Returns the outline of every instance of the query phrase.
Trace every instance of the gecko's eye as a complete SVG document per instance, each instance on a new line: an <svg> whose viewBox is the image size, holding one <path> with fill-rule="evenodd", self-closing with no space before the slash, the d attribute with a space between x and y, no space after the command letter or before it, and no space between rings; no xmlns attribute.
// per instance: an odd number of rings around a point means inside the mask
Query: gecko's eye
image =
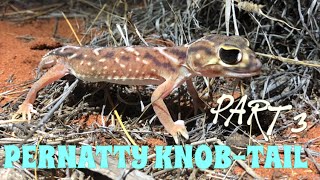
<svg viewBox="0 0 320 180"><path fill-rule="evenodd" d="M225 63L230 65L234 65L241 61L242 57L242 54L240 50L236 49L225 48L221 47L219 51L219 56L221 60Z"/></svg>

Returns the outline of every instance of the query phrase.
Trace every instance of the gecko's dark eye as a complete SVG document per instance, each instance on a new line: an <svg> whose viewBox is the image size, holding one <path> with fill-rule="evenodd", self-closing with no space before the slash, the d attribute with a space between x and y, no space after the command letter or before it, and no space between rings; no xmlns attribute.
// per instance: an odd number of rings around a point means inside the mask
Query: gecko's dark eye
<svg viewBox="0 0 320 180"><path fill-rule="evenodd" d="M234 65L241 61L242 57L241 51L237 49L224 49L222 46L219 51L219 56L221 60L225 63L230 65Z"/></svg>

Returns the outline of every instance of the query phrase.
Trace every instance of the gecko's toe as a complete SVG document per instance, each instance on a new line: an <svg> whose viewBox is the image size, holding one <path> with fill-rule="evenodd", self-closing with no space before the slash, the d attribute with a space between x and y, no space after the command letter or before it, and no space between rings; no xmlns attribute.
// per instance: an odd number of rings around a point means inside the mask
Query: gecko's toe
<svg viewBox="0 0 320 180"><path fill-rule="evenodd" d="M20 114L18 113L13 113L11 120L16 120L17 118Z"/></svg>
<svg viewBox="0 0 320 180"><path fill-rule="evenodd" d="M24 113L22 113L22 120L26 120L26 114Z"/></svg>
<svg viewBox="0 0 320 180"><path fill-rule="evenodd" d="M172 134L173 137L176 144L179 144L179 140L178 138L179 134L185 138L185 139L189 139L188 131L187 131L183 120L176 120L178 121L174 122L175 127L173 128L175 132L173 133Z"/></svg>
<svg viewBox="0 0 320 180"><path fill-rule="evenodd" d="M22 120L28 120L28 123L30 123L32 117L32 113L35 114L39 114L35 109L34 111L32 104L22 104L19 106L19 110L12 116L12 120L13 119L17 118L18 115L21 115L22 116Z"/></svg>
<svg viewBox="0 0 320 180"><path fill-rule="evenodd" d="M174 135L173 134L173 138L176 144L179 145L180 144L179 141L180 143L178 136L178 134Z"/></svg>

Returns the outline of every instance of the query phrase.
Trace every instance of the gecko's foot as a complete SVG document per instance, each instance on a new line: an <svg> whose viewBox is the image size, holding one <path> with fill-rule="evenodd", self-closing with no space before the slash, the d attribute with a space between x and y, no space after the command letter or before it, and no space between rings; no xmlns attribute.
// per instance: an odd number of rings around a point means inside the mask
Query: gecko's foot
<svg viewBox="0 0 320 180"><path fill-rule="evenodd" d="M22 116L22 120L28 120L28 123L30 123L32 115L32 113L37 114L39 113L37 111L33 109L33 105L29 103L24 103L20 105L19 108L17 112L13 114L12 119L16 119L17 116L20 115Z"/></svg>
<svg viewBox="0 0 320 180"><path fill-rule="evenodd" d="M172 127L172 129L170 133L173 137L176 144L179 144L178 134L179 136L179 134L183 136L185 139L189 139L188 131L187 131L183 120L178 120L174 122L174 127Z"/></svg>

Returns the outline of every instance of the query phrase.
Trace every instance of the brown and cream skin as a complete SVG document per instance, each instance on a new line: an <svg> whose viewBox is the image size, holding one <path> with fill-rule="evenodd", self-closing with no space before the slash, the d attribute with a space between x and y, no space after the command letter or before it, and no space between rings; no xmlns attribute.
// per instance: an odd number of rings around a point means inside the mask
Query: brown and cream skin
<svg viewBox="0 0 320 180"><path fill-rule="evenodd" d="M178 133L188 139L188 133L183 121L179 120L174 123L163 100L167 96L177 87L186 82L190 93L194 100L196 106L200 101L190 79L195 76L200 76L215 77L219 76L246 77L258 74L261 67L260 61L256 59L254 52L250 50L248 41L242 37L236 36L231 37L219 35L212 35L200 39L190 44L177 47L118 47L114 48L110 47L98 48L70 46L65 46L51 51L45 55L39 65L39 70L49 69L38 81L34 83L27 95L25 100L16 113L21 114L23 119L31 120L31 113L36 113L32 106L35 100L37 92L45 86L59 79L68 74L71 74L82 80L90 82L96 82L103 81L120 84L131 85L147 85L152 84L159 85L153 93L151 99L154 111L165 128L173 137L176 143L178 143Z"/></svg>
<svg viewBox="0 0 320 180"><path fill-rule="evenodd" d="M190 45L187 52L188 56L187 63L188 65L197 75L209 77L215 77L219 76L230 77L248 77L256 75L260 72L261 66L261 62L255 57L255 53L249 48L249 44L248 40L239 36L225 36L213 35L198 40Z"/></svg>

